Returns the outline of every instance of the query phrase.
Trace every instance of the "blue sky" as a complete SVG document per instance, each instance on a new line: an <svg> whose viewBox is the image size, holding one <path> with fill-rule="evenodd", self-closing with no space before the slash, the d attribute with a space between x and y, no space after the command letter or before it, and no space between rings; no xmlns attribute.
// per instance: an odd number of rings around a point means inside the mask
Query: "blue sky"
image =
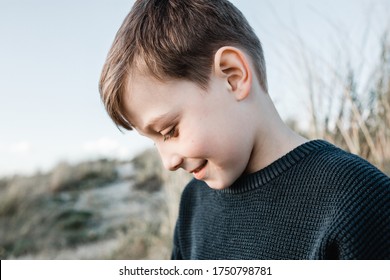
<svg viewBox="0 0 390 280"><path fill-rule="evenodd" d="M106 114L99 97L97 84L105 56L122 21L132 6L133 1L111 0L54 1L50 0L0 0L0 170L0 175L27 172L44 171L63 160L74 162L106 156L110 157L129 158L147 147L151 147L152 143L133 132L124 134L118 131ZM354 55L366 56L368 63L375 54L375 44L377 36L390 17L386 13L390 5L389 0L324 0L312 1L306 0L242 1L231 1L241 9L251 23L263 44L267 63L270 92L283 118L294 117L301 121L305 119L303 106L305 98L298 78L299 66L296 62L296 56L299 52L298 36L302 39L309 52L330 58L339 41L351 42L340 47L348 45L347 51ZM365 25L370 22L369 36L364 37ZM368 37L363 53L358 51Z"/></svg>

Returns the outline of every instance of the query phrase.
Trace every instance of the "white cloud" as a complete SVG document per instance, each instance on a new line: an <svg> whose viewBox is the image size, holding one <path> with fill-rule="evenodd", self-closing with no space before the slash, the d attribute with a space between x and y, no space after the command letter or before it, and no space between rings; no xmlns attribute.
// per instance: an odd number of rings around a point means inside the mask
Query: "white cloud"
<svg viewBox="0 0 390 280"><path fill-rule="evenodd" d="M11 143L0 143L0 152L9 154L14 155L25 155L29 154L32 150L32 144L28 141L17 141L19 142Z"/></svg>

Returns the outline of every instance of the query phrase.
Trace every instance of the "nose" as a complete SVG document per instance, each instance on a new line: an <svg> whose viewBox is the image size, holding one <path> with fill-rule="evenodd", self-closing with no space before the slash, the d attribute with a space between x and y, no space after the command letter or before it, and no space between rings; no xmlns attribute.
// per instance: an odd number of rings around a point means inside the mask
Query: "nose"
<svg viewBox="0 0 390 280"><path fill-rule="evenodd" d="M178 169L182 166L183 162L183 157L178 154L177 152L170 148L162 145L157 145L157 148L164 166L167 170L174 171Z"/></svg>

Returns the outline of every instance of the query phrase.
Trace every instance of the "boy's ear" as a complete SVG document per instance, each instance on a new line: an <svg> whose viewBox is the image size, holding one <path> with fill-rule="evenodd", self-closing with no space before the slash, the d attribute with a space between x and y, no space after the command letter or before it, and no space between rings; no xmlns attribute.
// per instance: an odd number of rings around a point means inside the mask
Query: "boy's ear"
<svg viewBox="0 0 390 280"><path fill-rule="evenodd" d="M221 78L226 79L226 84L229 90L234 93L237 100L242 100L246 98L249 94L251 88L252 80L252 72L248 61L246 57L242 51L236 48L228 46L226 46L219 49L216 53L214 59L214 67L216 75Z"/></svg>

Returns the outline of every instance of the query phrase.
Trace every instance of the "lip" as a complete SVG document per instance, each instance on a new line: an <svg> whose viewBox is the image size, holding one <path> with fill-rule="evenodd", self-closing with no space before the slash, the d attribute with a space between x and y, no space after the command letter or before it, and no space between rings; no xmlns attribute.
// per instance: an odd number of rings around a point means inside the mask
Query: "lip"
<svg viewBox="0 0 390 280"><path fill-rule="evenodd" d="M205 177L206 173L206 168L205 168L208 162L206 160L203 164L192 171L191 172L193 175L197 180L201 180Z"/></svg>

